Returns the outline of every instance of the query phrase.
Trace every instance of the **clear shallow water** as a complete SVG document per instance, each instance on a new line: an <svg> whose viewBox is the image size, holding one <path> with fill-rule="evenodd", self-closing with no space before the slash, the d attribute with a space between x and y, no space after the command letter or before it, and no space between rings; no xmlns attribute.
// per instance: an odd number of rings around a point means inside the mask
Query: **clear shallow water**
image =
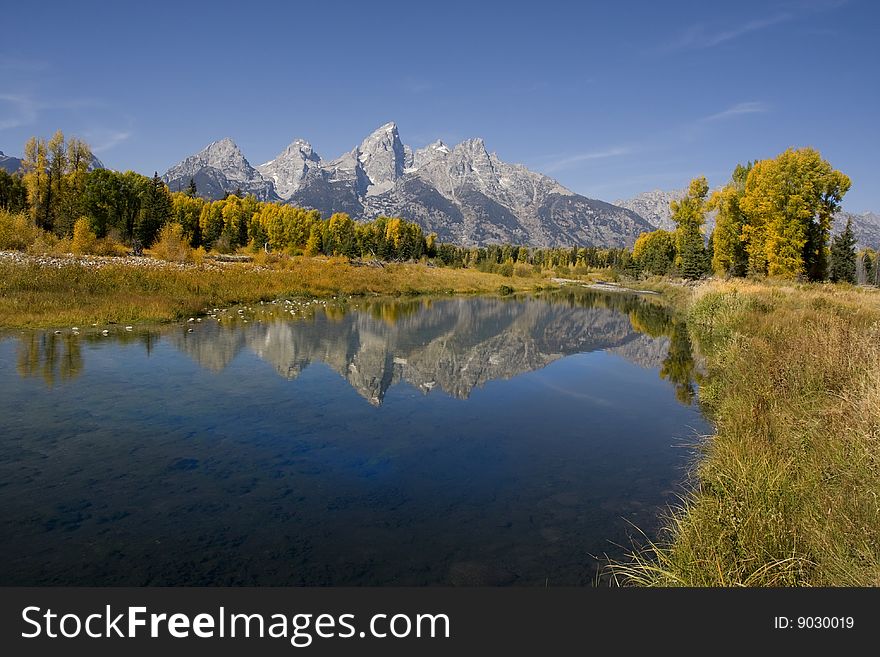
<svg viewBox="0 0 880 657"><path fill-rule="evenodd" d="M696 434L709 430L692 401L693 363L684 331L650 300L583 291L523 299L472 298L336 305L278 304L217 313L219 318L151 330L112 328L106 338L90 327L79 334L15 333L0 341L0 584L145 585L506 585L576 585L594 582L598 555L622 556L634 524L650 533L682 480Z"/></svg>

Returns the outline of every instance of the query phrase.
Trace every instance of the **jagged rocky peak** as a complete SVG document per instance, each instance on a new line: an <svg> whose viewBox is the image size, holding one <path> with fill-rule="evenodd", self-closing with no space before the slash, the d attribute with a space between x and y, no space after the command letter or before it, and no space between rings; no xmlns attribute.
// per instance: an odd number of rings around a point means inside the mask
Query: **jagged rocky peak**
<svg viewBox="0 0 880 657"><path fill-rule="evenodd" d="M493 170L493 165L492 158L486 149L485 144L482 138L472 138L463 141L455 146L452 152L453 158L459 163L466 164L470 169L478 171L483 170Z"/></svg>
<svg viewBox="0 0 880 657"><path fill-rule="evenodd" d="M670 203L675 200L680 200L686 193L686 189L670 190L655 190L644 192L630 199L615 200L614 205L628 209L639 215L654 227L666 230L675 230L675 225L671 218L672 214Z"/></svg>
<svg viewBox="0 0 880 657"><path fill-rule="evenodd" d="M167 171L166 176L172 176L179 172L193 175L201 169L208 167L220 170L230 179L247 179L253 177L254 170L244 156L239 148L232 139L227 137L209 144L199 152L188 157Z"/></svg>
<svg viewBox="0 0 880 657"><path fill-rule="evenodd" d="M469 181L482 190L495 189L498 185L499 172L497 167L500 163L497 158L490 155L486 149L484 141L480 138L472 138L457 144L445 160L448 164L447 175L451 178L457 179L461 183Z"/></svg>
<svg viewBox="0 0 880 657"><path fill-rule="evenodd" d="M301 156L305 159L318 162L320 158L308 141L300 138L295 138L279 155L279 157L286 156L293 156L297 155Z"/></svg>
<svg viewBox="0 0 880 657"><path fill-rule="evenodd" d="M231 138L227 137L211 143L196 156L201 155L207 165L222 168L240 166L250 166L246 159L237 145Z"/></svg>
<svg viewBox="0 0 880 657"><path fill-rule="evenodd" d="M0 168L10 173L13 173L17 171L21 168L22 162L20 158L9 156L0 151Z"/></svg>
<svg viewBox="0 0 880 657"><path fill-rule="evenodd" d="M496 168L498 161L490 156L482 139L474 138L463 141L451 148L438 139L415 153L413 172L421 178L447 194L453 194L453 190L466 182L470 182L480 188L496 187L498 175Z"/></svg>
<svg viewBox="0 0 880 657"><path fill-rule="evenodd" d="M396 123L389 122L377 129L362 142L358 149L358 161L372 186L379 186L384 191L391 188L396 180L402 176L405 168L406 156L404 145L400 139Z"/></svg>
<svg viewBox="0 0 880 657"><path fill-rule="evenodd" d="M102 161L96 156L92 153L90 162L88 168L89 171L92 171L100 169L106 169L106 167Z"/></svg>
<svg viewBox="0 0 880 657"><path fill-rule="evenodd" d="M276 158L257 167L258 171L267 179L273 182L276 193L283 199L288 199L299 189L304 178L308 175L309 171L321 166L321 158L314 150L308 141L297 138L286 147Z"/></svg>
<svg viewBox="0 0 880 657"><path fill-rule="evenodd" d="M476 137L478 138L471 138L464 140L457 145L456 145L454 150L470 153L479 156L488 155L483 138Z"/></svg>
<svg viewBox="0 0 880 657"><path fill-rule="evenodd" d="M413 155L412 169L416 169L437 159L446 157L452 151L443 141L438 139L434 142L422 148L416 150Z"/></svg>
<svg viewBox="0 0 880 657"><path fill-rule="evenodd" d="M261 200L270 200L277 199L272 182L266 179L249 163L233 140L228 137L211 143L195 155L190 156L167 171L163 178L172 190L184 189L191 179L195 182L200 194L211 199L222 198L224 194L238 190L245 194L252 194Z"/></svg>
<svg viewBox="0 0 880 657"><path fill-rule="evenodd" d="M424 147L426 148L420 150L424 152L428 152L444 154L448 154L450 152L450 148L441 140L439 139Z"/></svg>

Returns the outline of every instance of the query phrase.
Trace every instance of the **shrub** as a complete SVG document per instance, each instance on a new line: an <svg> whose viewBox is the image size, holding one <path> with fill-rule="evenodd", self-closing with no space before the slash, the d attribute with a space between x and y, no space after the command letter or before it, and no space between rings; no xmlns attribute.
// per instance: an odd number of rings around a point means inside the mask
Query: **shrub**
<svg viewBox="0 0 880 657"><path fill-rule="evenodd" d="M28 245L26 249L27 253L33 255L58 254L68 253L70 250L70 239L60 239L52 233L47 231L40 231L35 240Z"/></svg>
<svg viewBox="0 0 880 657"><path fill-rule="evenodd" d="M192 259L195 264L201 266L206 256L206 252L204 247L200 246L192 250L191 255Z"/></svg>
<svg viewBox="0 0 880 657"><path fill-rule="evenodd" d="M86 217L82 217L75 221L72 241L70 246L73 253L79 255L91 254L94 253L97 241L97 236L91 229L90 221Z"/></svg>
<svg viewBox="0 0 880 657"><path fill-rule="evenodd" d="M123 244L109 237L97 239L93 251L95 255L119 257L128 255L129 249Z"/></svg>
<svg viewBox="0 0 880 657"><path fill-rule="evenodd" d="M232 246L228 235L224 233L213 242L210 247L212 251L222 254L231 254L234 250Z"/></svg>
<svg viewBox="0 0 880 657"><path fill-rule="evenodd" d="M185 238L181 224L173 222L164 225L161 229L157 239L151 249L151 253L154 257L171 262L186 262L192 260L192 252L187 239Z"/></svg>
<svg viewBox="0 0 880 657"><path fill-rule="evenodd" d="M253 260L254 264L262 266L276 265L287 257L278 252L267 252L261 248L257 251L253 253Z"/></svg>
<svg viewBox="0 0 880 657"><path fill-rule="evenodd" d="M23 251L42 237L43 231L34 225L24 213L13 214L0 209L0 250L14 250Z"/></svg>

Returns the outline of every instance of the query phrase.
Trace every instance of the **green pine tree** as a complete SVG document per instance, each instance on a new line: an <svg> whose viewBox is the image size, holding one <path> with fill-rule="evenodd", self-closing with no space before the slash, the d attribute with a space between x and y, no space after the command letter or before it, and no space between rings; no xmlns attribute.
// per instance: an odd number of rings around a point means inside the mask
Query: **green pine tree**
<svg viewBox="0 0 880 657"><path fill-rule="evenodd" d="M305 254L309 256L314 256L320 254L322 251L322 236L321 231L318 225L313 225L310 230L310 234L305 247Z"/></svg>
<svg viewBox="0 0 880 657"><path fill-rule="evenodd" d="M682 276L689 279L699 279L708 272L709 262L704 245L702 228L705 222L705 215L707 207L708 183L705 177L699 177L691 181L687 194L679 201L673 201L670 205L672 212L672 219L676 224L675 238L676 246L676 259L675 264Z"/></svg>
<svg viewBox="0 0 880 657"><path fill-rule="evenodd" d="M843 282L856 283L856 255L855 246L856 242L850 219L848 218L844 231L833 238L831 249L831 263L830 278L832 282Z"/></svg>
<svg viewBox="0 0 880 657"><path fill-rule="evenodd" d="M143 192L139 216L134 229L135 235L142 245L147 246L151 245L162 226L170 220L173 210L171 195L166 185L155 171L153 178L148 180Z"/></svg>

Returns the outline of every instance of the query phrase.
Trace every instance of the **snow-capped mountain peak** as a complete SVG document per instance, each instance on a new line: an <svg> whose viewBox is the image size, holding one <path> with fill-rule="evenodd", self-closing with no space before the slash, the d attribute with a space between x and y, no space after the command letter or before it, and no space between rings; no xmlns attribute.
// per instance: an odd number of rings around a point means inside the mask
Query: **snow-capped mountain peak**
<svg viewBox="0 0 880 657"><path fill-rule="evenodd" d="M246 159L237 145L231 138L227 137L211 143L194 155L190 156L167 171L163 178L172 190L184 189L191 179L195 182L199 193L210 198L218 198L227 193L239 191L244 194L253 194L262 200L276 199L273 184L265 179Z"/></svg>
<svg viewBox="0 0 880 657"><path fill-rule="evenodd" d="M392 187L394 182L402 176L405 166L406 155L404 146L400 139L396 123L389 122L379 128L369 135L360 145L357 150L357 159L366 177L369 181L370 194L381 193Z"/></svg>
<svg viewBox="0 0 880 657"><path fill-rule="evenodd" d="M310 170L320 167L322 161L309 142L303 139L297 138L282 151L276 158L257 167L258 171L268 180L272 180L276 193L283 199L290 198L300 187L303 179L307 176Z"/></svg>
<svg viewBox="0 0 880 657"><path fill-rule="evenodd" d="M233 185L248 193L249 189L237 182L246 178L269 189L260 198L275 197L297 206L316 208L326 215L344 211L356 219L370 219L379 215L404 217L421 224L424 230L436 232L441 240L466 244L506 242L540 245L587 245L620 246L633 243L637 235L651 226L634 212L577 195L554 180L517 164L508 164L487 149L483 138L471 138L451 147L439 140L415 150L403 144L394 121L378 127L355 148L332 160L324 162L304 139L295 140L272 160L243 175L245 159L230 140L218 141L165 173L168 184L184 187L192 176L201 195L218 198Z"/></svg>

